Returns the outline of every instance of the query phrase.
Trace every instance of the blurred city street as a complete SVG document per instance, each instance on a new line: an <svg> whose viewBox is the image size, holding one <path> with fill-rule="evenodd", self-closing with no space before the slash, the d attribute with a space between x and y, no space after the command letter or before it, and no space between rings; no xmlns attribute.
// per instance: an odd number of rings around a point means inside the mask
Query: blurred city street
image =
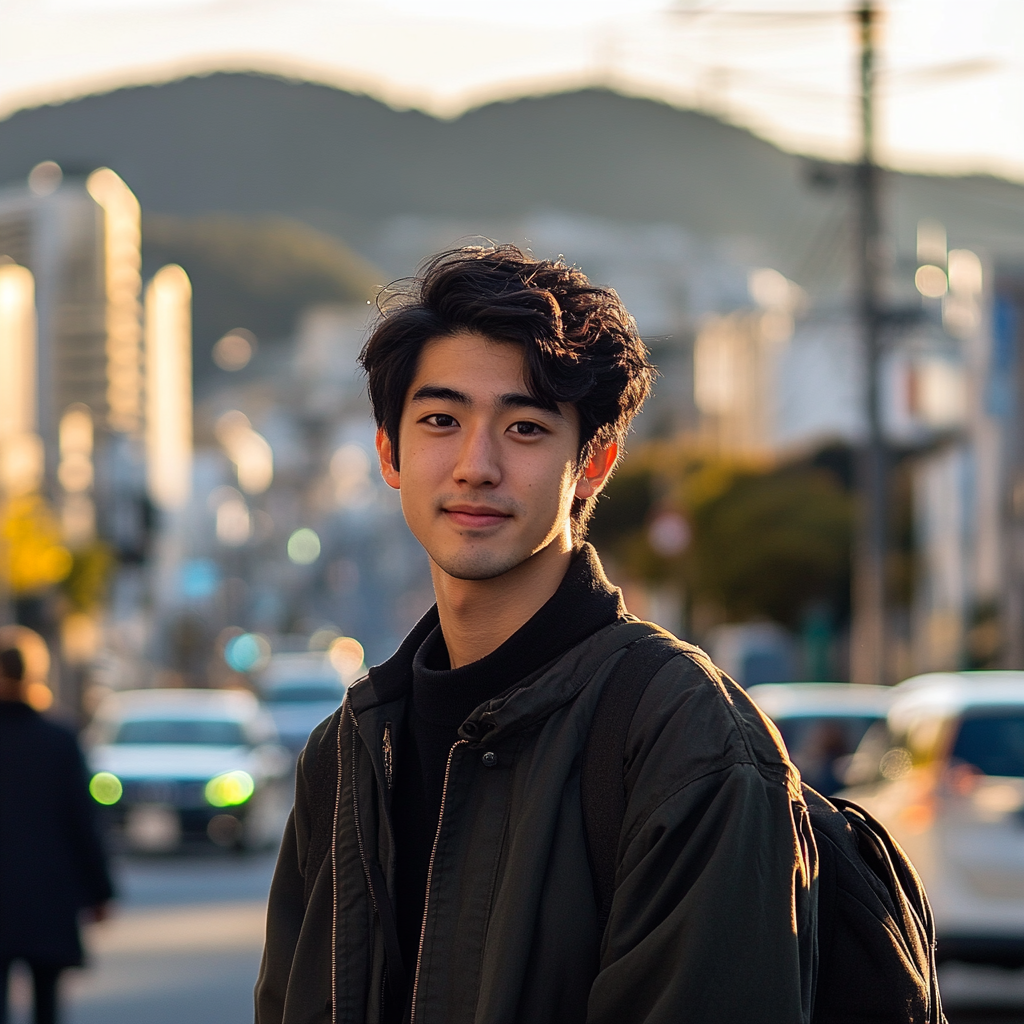
<svg viewBox="0 0 1024 1024"><path fill-rule="evenodd" d="M82 927L88 965L62 975L67 1024L240 1024L251 1021L269 888L300 750L368 668L389 660L435 601L432 567L395 486L378 469L379 446L398 443L361 366L376 323L439 252L504 244L574 269L620 296L658 374L652 395L626 433L584 532L629 611L702 648L775 725L803 781L825 797L848 797L883 823L918 870L933 910L949 1024L1024 1024L1024 132L1024 4L915 0L366 0L237 0L53 0L1 5L0 118L0 706L0 898L0 964L12 963L12 1024L31 1019L32 981L78 961L78 909L106 906L105 832L117 891L108 919ZM405 767L387 721L382 738L387 802ZM423 389L395 387L396 424ZM64 819L78 806L73 853Z"/></svg>
<svg viewBox="0 0 1024 1024"><path fill-rule="evenodd" d="M70 1024L243 1024L252 1020L252 993L263 943L266 897L276 855L237 856L216 851L210 854L149 861L121 861L117 875L124 894L111 920L90 928L88 940L93 962L91 969L69 975Z"/></svg>
<svg viewBox="0 0 1024 1024"><path fill-rule="evenodd" d="M241 856L216 851L165 858L119 860L115 869L121 896L110 919L86 930L91 963L86 970L67 972L64 983L68 1001L67 1024L247 1024L252 1021L252 994L262 948L266 899L276 855L271 853ZM14 1005L25 1015L29 996L27 980L20 976L12 991Z"/></svg>

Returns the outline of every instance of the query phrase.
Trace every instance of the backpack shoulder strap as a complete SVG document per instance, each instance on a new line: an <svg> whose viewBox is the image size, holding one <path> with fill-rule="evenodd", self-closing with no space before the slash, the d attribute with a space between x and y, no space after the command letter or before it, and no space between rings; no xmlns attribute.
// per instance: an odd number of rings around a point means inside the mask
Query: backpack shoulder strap
<svg viewBox="0 0 1024 1024"><path fill-rule="evenodd" d="M623 770L626 739L636 709L648 683L663 665L681 652L676 639L653 625L650 630L628 644L606 680L600 694L584 749L581 773L581 796L586 840L598 909L599 931L603 933L610 911L614 892L618 844L626 809L626 796Z"/></svg>

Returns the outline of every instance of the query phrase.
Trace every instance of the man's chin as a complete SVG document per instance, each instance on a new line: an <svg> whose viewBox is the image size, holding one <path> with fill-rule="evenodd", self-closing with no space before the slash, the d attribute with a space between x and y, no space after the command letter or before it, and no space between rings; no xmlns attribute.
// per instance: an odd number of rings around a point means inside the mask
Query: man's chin
<svg viewBox="0 0 1024 1024"><path fill-rule="evenodd" d="M459 551L445 554L441 557L432 557L435 564L449 576L455 579L477 581L493 579L502 576L518 566L526 559L518 553L487 551Z"/></svg>

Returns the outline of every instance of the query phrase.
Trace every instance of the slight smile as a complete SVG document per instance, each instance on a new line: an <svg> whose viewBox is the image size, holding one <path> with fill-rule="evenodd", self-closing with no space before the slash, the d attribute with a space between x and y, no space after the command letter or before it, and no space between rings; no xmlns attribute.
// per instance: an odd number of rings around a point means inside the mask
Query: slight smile
<svg viewBox="0 0 1024 1024"><path fill-rule="evenodd" d="M481 529L497 525L513 517L511 515L493 507L458 504L442 508L443 513L456 525L472 529Z"/></svg>

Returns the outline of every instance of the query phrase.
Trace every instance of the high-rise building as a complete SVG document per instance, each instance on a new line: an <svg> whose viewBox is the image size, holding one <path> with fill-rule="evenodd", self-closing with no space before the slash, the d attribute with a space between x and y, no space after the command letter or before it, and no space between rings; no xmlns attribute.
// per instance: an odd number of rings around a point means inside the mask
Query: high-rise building
<svg viewBox="0 0 1024 1024"><path fill-rule="evenodd" d="M37 431L36 357L37 341L34 282L31 270L14 262L8 257L0 266L0 488L6 495L19 495L36 490L40 483L43 466L42 450Z"/></svg>
<svg viewBox="0 0 1024 1024"><path fill-rule="evenodd" d="M176 510L185 506L191 494L193 433L192 374L191 283L182 267L173 264L164 267L155 275L146 290L146 376L149 382L146 427L148 488L151 500L159 509Z"/></svg>
<svg viewBox="0 0 1024 1024"><path fill-rule="evenodd" d="M86 406L100 435L138 435L142 426L143 391L142 378L141 242L139 204L125 183L112 171L104 167L84 176L63 175L56 163L48 162L36 166L26 183L0 188L0 258L30 270L34 279L38 337L36 377L37 430L45 445L47 479L55 489L60 458L60 424L69 407Z"/></svg>

